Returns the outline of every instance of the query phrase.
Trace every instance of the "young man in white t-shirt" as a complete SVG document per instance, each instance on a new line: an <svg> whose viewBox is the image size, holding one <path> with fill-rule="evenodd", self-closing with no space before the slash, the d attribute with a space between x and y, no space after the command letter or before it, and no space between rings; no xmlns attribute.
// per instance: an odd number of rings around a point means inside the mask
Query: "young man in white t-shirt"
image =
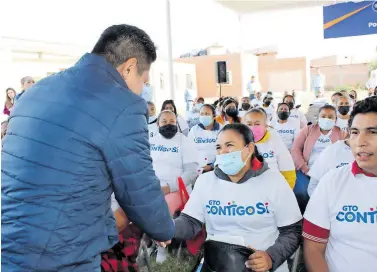
<svg viewBox="0 0 377 272"><path fill-rule="evenodd" d="M371 97L361 101L357 102L351 115L350 122L350 145L355 161L351 164L328 172L321 180L310 200L305 213L303 237L305 238L304 247L304 253L307 267L309 271L333 272L354 271L377 271L377 134L377 97Z"/></svg>
<svg viewBox="0 0 377 272"><path fill-rule="evenodd" d="M254 107L261 107L263 104L262 94L259 90L256 94L256 96L253 100L252 98L251 105Z"/></svg>
<svg viewBox="0 0 377 272"><path fill-rule="evenodd" d="M325 148L318 157L313 164L308 173L308 176L310 176L310 182L307 190L310 197L318 185L321 178L330 170L345 166L354 161L354 159L348 140L341 140Z"/></svg>

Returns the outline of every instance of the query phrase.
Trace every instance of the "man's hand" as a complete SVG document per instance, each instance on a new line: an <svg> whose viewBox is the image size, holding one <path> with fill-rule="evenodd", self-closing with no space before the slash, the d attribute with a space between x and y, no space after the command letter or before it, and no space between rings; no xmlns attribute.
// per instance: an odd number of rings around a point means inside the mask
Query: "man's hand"
<svg viewBox="0 0 377 272"><path fill-rule="evenodd" d="M246 267L253 270L255 272L265 272L271 269L272 267L272 260L270 256L264 251L256 251L254 254L250 255L249 259L246 263Z"/></svg>
<svg viewBox="0 0 377 272"><path fill-rule="evenodd" d="M165 185L167 186L163 186L161 187L163 192L164 192L165 195L170 193L170 189L169 185Z"/></svg>
<svg viewBox="0 0 377 272"><path fill-rule="evenodd" d="M171 240L163 242L161 242L155 241L157 245L164 248L170 244L171 244Z"/></svg>

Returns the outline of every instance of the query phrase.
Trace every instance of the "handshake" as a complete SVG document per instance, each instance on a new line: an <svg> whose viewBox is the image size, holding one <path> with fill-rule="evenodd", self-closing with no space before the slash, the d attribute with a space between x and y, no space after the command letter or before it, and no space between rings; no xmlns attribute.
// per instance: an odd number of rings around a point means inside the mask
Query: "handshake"
<svg viewBox="0 0 377 272"><path fill-rule="evenodd" d="M161 247L166 248L170 243L171 245L171 240L170 240L163 242L155 241L156 244Z"/></svg>

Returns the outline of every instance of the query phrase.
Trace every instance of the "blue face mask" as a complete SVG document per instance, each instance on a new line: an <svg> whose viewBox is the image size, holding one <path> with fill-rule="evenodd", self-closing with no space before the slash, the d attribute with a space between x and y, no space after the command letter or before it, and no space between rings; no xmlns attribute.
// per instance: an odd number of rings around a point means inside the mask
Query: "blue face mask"
<svg viewBox="0 0 377 272"><path fill-rule="evenodd" d="M326 118L319 118L318 120L318 124L321 129L324 130L331 130L335 125L335 120L330 119Z"/></svg>
<svg viewBox="0 0 377 272"><path fill-rule="evenodd" d="M195 106L197 111L200 111L201 107L202 109L203 104L201 103L197 103L199 104L195 104L197 105Z"/></svg>
<svg viewBox="0 0 377 272"><path fill-rule="evenodd" d="M213 120L213 117L211 116L200 116L199 119L201 124L203 124L203 126L207 127L212 124Z"/></svg>
<svg viewBox="0 0 377 272"><path fill-rule="evenodd" d="M235 175L241 171L241 170L246 164L249 158L250 157L247 158L245 162L243 162L242 157L242 152L243 150L239 151L236 151L224 154L218 155L216 155L216 159L215 163L225 174L230 175Z"/></svg>

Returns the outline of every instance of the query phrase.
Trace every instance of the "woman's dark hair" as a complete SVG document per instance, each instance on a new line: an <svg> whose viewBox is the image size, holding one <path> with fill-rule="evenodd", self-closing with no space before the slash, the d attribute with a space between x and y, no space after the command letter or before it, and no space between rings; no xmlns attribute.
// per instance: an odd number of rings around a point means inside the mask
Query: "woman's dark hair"
<svg viewBox="0 0 377 272"><path fill-rule="evenodd" d="M216 117L216 111L214 107L212 105L208 104L205 104L201 107L204 108L202 107L206 107L210 109L211 109L213 116L214 117Z"/></svg>
<svg viewBox="0 0 377 272"><path fill-rule="evenodd" d="M350 116L349 123L348 122L349 128L351 128L353 120L357 114L376 113L377 115L377 96L372 96L360 101L356 102Z"/></svg>
<svg viewBox="0 0 377 272"><path fill-rule="evenodd" d="M236 109L238 109L238 102L232 98L228 98L230 99L225 100L224 105L223 103L222 114L225 115L226 113L225 108L230 104L234 103L236 105ZM237 117L235 118L233 118L235 123L241 123L241 118Z"/></svg>
<svg viewBox="0 0 377 272"><path fill-rule="evenodd" d="M338 96L342 96L344 95L340 92L336 92L334 93L333 93L331 97Z"/></svg>
<svg viewBox="0 0 377 272"><path fill-rule="evenodd" d="M231 124L228 124L221 130L219 134L222 132L230 130L233 131L242 136L243 140L244 140L245 146L251 143L255 143L253 132L251 131L249 127L243 124L239 123L235 123ZM255 158L255 156L258 160L263 161L263 157L262 159L257 149L257 147L255 144L255 150L253 155L252 158Z"/></svg>
<svg viewBox="0 0 377 272"><path fill-rule="evenodd" d="M198 97L196 101L202 100L204 104L204 100L205 101L203 97Z"/></svg>
<svg viewBox="0 0 377 272"><path fill-rule="evenodd" d="M377 93L377 85L374 90L374 94L376 97Z"/></svg>
<svg viewBox="0 0 377 272"><path fill-rule="evenodd" d="M162 105L161 111L164 111L166 106L167 105L169 104L173 106L174 110L174 112L177 116L177 112L175 104L173 100L165 100Z"/></svg>
<svg viewBox="0 0 377 272"><path fill-rule="evenodd" d="M161 111L157 117L157 126L159 123L160 119L163 114L167 113L171 114L172 112L168 110L164 110L162 111ZM176 119L177 123L178 126L178 120ZM173 113L175 116L177 118L177 116Z"/></svg>
<svg viewBox="0 0 377 272"><path fill-rule="evenodd" d="M155 106L155 105L152 101L148 101L147 104L150 105Z"/></svg>
<svg viewBox="0 0 377 272"><path fill-rule="evenodd" d="M334 106L327 104L325 105L320 108L318 113L320 113L322 110L327 109L333 110L336 114L337 110L336 109Z"/></svg>

